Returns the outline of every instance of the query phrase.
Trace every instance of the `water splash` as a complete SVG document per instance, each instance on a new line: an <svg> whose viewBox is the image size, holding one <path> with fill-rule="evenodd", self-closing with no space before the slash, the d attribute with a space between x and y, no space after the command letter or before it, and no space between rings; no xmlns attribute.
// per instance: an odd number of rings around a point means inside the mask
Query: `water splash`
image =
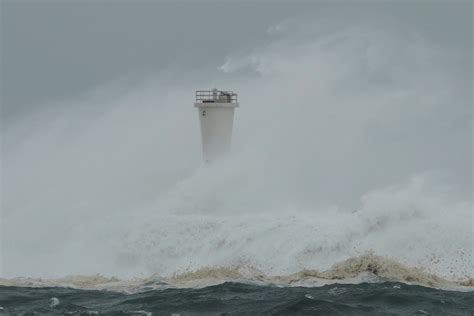
<svg viewBox="0 0 474 316"><path fill-rule="evenodd" d="M215 267L252 266L266 276L290 275L304 271L327 271L334 264L372 251L385 260L393 260L404 266L417 267L439 278L455 281L470 280L474 273L472 253L472 177L467 171L472 168L470 90L465 88L452 52L441 51L418 34L362 27L328 26L293 37L287 26L275 29L286 30L270 43L228 58L220 73L214 73L209 81L217 80L239 92L242 107L236 117L234 151L231 158L213 166L200 167L199 126L192 108L192 92L203 85L201 74L190 73L188 79L178 86L160 77L133 88L125 88L51 106L50 110L32 114L6 126L2 162L5 199L2 209L2 259L4 276L37 276L54 277L72 274L147 278L151 273L165 277Z"/></svg>

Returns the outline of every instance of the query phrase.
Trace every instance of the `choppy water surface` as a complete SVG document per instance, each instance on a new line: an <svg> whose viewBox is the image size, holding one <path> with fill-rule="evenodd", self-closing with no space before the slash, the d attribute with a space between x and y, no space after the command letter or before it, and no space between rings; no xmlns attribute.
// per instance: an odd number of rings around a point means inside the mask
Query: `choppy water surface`
<svg viewBox="0 0 474 316"><path fill-rule="evenodd" d="M267 286L236 283L228 283L196 289L174 288L131 294L64 288L44 288L0 287L0 315L53 315L57 314L88 315L254 315L262 314L283 315L314 314L354 314L443 315L474 315L474 296L472 292L448 291L398 283L387 282L385 283L367 283L348 285L335 284L319 287L287 287Z"/></svg>

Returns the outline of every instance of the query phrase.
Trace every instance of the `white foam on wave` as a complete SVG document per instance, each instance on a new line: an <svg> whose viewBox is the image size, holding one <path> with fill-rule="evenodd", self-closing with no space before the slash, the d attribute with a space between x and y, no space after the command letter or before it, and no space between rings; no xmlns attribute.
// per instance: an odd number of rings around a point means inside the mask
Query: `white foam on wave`
<svg viewBox="0 0 474 316"><path fill-rule="evenodd" d="M150 271L164 275L211 266L229 266L245 264L255 267L269 275L285 275L306 269L329 269L334 263L371 251L379 255L410 266L422 267L425 271L453 280L461 280L473 275L470 229L469 225L458 225L471 219L470 204L443 200L441 192L431 192L422 178L416 177L403 186L374 191L364 196L361 207L355 211L334 208L309 210L281 209L265 212L227 211L226 197L211 196L209 201L194 201L195 210L184 213L174 213L150 212L134 222L139 228L127 232L117 245L117 252L124 258L140 260ZM181 205L186 199L179 194L171 199ZM209 203L220 205L216 211L209 211ZM169 206L165 209L189 209L178 205Z"/></svg>

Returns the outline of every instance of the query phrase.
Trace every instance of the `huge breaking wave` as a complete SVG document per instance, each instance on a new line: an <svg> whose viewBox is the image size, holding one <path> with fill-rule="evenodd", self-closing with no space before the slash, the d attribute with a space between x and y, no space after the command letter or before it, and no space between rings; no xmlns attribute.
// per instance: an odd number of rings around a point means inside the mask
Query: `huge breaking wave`
<svg viewBox="0 0 474 316"><path fill-rule="evenodd" d="M178 85L162 76L131 88L119 82L73 102L60 102L39 113L34 113L6 126L3 157L4 187L2 273L0 284L67 285L89 288L108 284L113 288L142 289L146 284L201 285L235 279L280 284L319 284L336 281L354 282L389 279L438 287L473 286L471 174L470 96L452 61L453 52L438 51L418 34L363 26L356 28L341 23L295 24L291 21L269 29L271 42L228 58L217 73L205 70L210 79L205 85L213 86L217 82L239 92L241 105L236 115L234 151L229 159L210 166L200 166L199 126L192 108L192 91L203 85L200 71Z"/></svg>

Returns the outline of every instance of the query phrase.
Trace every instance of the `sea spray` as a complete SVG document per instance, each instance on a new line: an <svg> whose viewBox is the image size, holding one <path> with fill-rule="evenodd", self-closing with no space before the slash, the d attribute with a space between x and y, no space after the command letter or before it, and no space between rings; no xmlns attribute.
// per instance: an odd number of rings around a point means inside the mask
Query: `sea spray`
<svg viewBox="0 0 474 316"><path fill-rule="evenodd" d="M229 56L211 79L240 92L241 111L236 115L233 152L228 160L211 167L201 166L199 128L192 105L194 90L204 84L199 73L193 72L178 86L161 76L134 87L123 87L106 93L58 103L41 113L31 113L6 126L2 162L5 201L2 206L3 259L3 276L59 277L72 274L146 278L153 274L165 277L216 267L251 266L268 276L289 275L303 271L326 271L336 263L373 251L377 256L454 281L469 280L473 276L472 239L472 177L467 171L472 167L471 138L471 97L458 74L458 59L410 30L376 29L362 25L356 29L344 20L335 25L303 21L295 27L305 32L291 32L291 25L271 34L272 40L246 52Z"/></svg>

